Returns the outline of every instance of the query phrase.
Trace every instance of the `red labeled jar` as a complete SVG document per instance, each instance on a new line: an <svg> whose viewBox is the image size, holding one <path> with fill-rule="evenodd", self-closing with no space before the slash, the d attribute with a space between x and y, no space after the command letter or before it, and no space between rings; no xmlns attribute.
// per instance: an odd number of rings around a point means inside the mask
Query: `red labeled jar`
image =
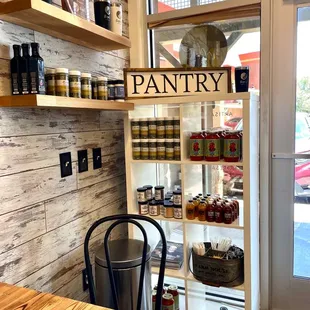
<svg viewBox="0 0 310 310"><path fill-rule="evenodd" d="M237 131L230 131L225 135L224 142L224 161L227 162L238 162L240 159L240 139L239 132Z"/></svg>
<svg viewBox="0 0 310 310"><path fill-rule="evenodd" d="M167 293L162 296L162 310L174 310L174 301L173 296L174 295Z"/></svg>
<svg viewBox="0 0 310 310"><path fill-rule="evenodd" d="M221 203L222 202L217 202L215 208L214 207L215 221L217 223L222 223L223 221L223 209Z"/></svg>
<svg viewBox="0 0 310 310"><path fill-rule="evenodd" d="M219 161L220 159L220 137L217 131L208 131L206 135L206 137L204 141L204 156L206 161Z"/></svg>
<svg viewBox="0 0 310 310"><path fill-rule="evenodd" d="M214 203L213 199L209 199L208 204L207 202L206 217L207 222L214 222L215 220L215 212Z"/></svg>
<svg viewBox="0 0 310 310"><path fill-rule="evenodd" d="M193 132L190 138L190 160L195 161L202 161L204 158L204 139L203 135L199 132Z"/></svg>
<svg viewBox="0 0 310 310"><path fill-rule="evenodd" d="M232 221L233 217L232 212L233 212L229 202L227 202L226 201L225 206L223 209L223 220L224 224L232 224L233 220Z"/></svg>

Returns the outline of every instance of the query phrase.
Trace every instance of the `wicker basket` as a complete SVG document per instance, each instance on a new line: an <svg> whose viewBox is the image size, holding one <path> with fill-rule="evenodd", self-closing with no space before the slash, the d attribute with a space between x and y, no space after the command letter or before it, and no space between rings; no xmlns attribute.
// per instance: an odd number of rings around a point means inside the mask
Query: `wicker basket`
<svg viewBox="0 0 310 310"><path fill-rule="evenodd" d="M224 259L220 259L204 256L198 256L192 249L193 265L193 275L196 279L204 284L214 286L232 287L240 285L244 283L244 257L237 259L232 259L228 260ZM205 243L206 250L212 251L211 247L211 243Z"/></svg>

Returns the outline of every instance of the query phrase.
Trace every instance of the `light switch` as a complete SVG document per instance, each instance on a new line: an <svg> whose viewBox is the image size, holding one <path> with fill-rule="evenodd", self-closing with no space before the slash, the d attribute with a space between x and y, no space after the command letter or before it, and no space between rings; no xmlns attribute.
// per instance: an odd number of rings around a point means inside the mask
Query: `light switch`
<svg viewBox="0 0 310 310"><path fill-rule="evenodd" d="M88 157L87 150L82 150L78 151L78 172L81 173L87 171L88 171Z"/></svg>
<svg viewBox="0 0 310 310"><path fill-rule="evenodd" d="M69 152L65 153L63 153L58 156L60 156L60 160L61 176L63 178L72 175L72 166L71 153Z"/></svg>

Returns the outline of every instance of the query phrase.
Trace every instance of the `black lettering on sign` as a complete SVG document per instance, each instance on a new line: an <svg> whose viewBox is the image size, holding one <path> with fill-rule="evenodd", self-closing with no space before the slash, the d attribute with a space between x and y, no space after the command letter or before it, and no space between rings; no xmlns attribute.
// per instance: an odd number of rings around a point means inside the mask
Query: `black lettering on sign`
<svg viewBox="0 0 310 310"><path fill-rule="evenodd" d="M188 88L188 77L191 76L193 80L194 76L194 75L190 73L183 73L185 74L180 74L180 78L181 80L184 75L185 79L185 91L183 91L183 93L187 93L190 92Z"/></svg>
<svg viewBox="0 0 310 310"><path fill-rule="evenodd" d="M194 92L203 92L200 89L200 85L204 88L205 92L210 92L204 83L207 81L207 75L204 73L196 73L197 90ZM200 77L203 77L203 79L201 82Z"/></svg>
<svg viewBox="0 0 310 310"><path fill-rule="evenodd" d="M141 93L137 92L137 86L141 86L144 82L144 76L142 75L132 75L134 82L134 90L133 94L139 94ZM139 77L141 78L141 82L139 83L137 83L137 78Z"/></svg>
<svg viewBox="0 0 310 310"><path fill-rule="evenodd" d="M167 84L166 83L167 81L168 83L174 91L176 94L177 92L177 78L178 74L173 74L174 78L174 85L171 81L167 76L166 74L160 74L163 76L164 80L163 82L164 86L164 91L161 93L168 93L166 89Z"/></svg>
<svg viewBox="0 0 310 310"><path fill-rule="evenodd" d="M157 94L162 93L159 90L154 78L153 75L151 75L149 81L145 92L143 93L145 94L149 94L148 90L150 89L148 88L155 88L155 93ZM152 86L151 84L152 82Z"/></svg>
<svg viewBox="0 0 310 310"><path fill-rule="evenodd" d="M219 82L221 78L224 73L222 73L224 72L220 73L218 78L217 81L214 77L214 73L209 73L209 74L214 82L215 83L215 87L214 91L219 91L218 86L218 82Z"/></svg>

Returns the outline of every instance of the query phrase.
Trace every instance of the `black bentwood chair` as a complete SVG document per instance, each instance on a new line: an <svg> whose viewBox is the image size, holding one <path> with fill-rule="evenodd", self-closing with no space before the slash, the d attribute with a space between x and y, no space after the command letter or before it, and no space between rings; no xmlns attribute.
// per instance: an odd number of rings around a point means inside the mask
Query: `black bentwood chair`
<svg viewBox="0 0 310 310"><path fill-rule="evenodd" d="M136 220L140 220L148 222L154 225L158 230L161 236L162 242L162 254L159 273L157 288L156 303L155 310L161 310L162 306L162 295L164 283L164 277L166 261L167 249L166 237L162 228L156 221L151 218L139 215L131 214L109 216L98 220L91 226L86 235L84 245L84 253L87 277L88 278L90 301L92 304L96 305L95 287L89 253L89 241L94 230L100 225L109 221L116 221L107 230L104 239L104 249L106 253L106 257L109 276L114 303L116 306L115 310L119 310L118 300L113 272L108 244L109 237L113 229L120 224L125 223L130 223L136 225L141 230L144 240L141 269L139 283L137 306L137 310L145 310L141 308L143 288L148 242L147 234L143 226Z"/></svg>

